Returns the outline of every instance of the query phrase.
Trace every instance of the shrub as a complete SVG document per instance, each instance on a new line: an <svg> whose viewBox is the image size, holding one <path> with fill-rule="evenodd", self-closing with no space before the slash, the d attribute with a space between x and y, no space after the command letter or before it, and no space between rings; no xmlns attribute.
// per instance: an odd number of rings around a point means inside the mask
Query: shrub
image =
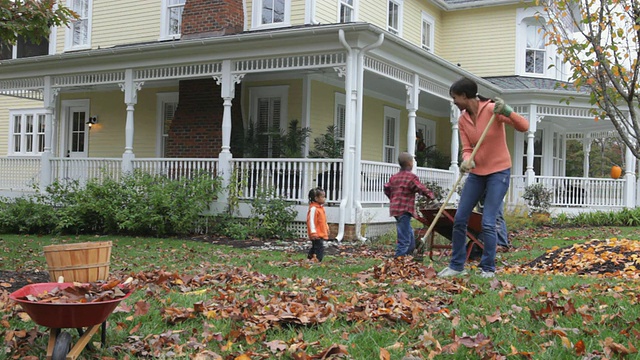
<svg viewBox="0 0 640 360"><path fill-rule="evenodd" d="M56 182L47 187L46 191L27 198L21 198L11 202L3 202L0 217L0 230L8 232L27 233L47 233L51 232L77 234L84 233L100 233L157 236L184 235L193 232L199 225L201 216L215 199L220 187L220 181L203 172L177 180L170 179L165 176L156 176L135 172L117 181L108 178L103 180L92 179L83 187L76 181L62 183Z"/></svg>
<svg viewBox="0 0 640 360"><path fill-rule="evenodd" d="M288 225L295 220L296 212L292 207L292 203L287 201L283 198L276 195L274 190L259 188L256 192L256 196L252 203L252 210L251 227L255 235L263 239L267 239L276 237L285 238L291 237L292 233L288 229Z"/></svg>
<svg viewBox="0 0 640 360"><path fill-rule="evenodd" d="M549 209L551 205L551 201L553 194L552 190L548 189L541 183L535 183L537 184L530 185L526 187L523 196L529 206L532 213L549 213Z"/></svg>

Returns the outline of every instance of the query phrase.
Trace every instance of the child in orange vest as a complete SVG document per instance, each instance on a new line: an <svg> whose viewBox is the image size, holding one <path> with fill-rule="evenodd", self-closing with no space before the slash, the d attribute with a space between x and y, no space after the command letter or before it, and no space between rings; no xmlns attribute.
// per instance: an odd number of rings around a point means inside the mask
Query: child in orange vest
<svg viewBox="0 0 640 360"><path fill-rule="evenodd" d="M309 208L307 216L307 220L308 236L312 243L312 246L308 254L308 259L313 259L314 255L318 261L322 261L324 252L324 241L328 240L329 231L326 216L325 210L323 206L326 198L325 191L319 187L310 190L308 195L309 199Z"/></svg>

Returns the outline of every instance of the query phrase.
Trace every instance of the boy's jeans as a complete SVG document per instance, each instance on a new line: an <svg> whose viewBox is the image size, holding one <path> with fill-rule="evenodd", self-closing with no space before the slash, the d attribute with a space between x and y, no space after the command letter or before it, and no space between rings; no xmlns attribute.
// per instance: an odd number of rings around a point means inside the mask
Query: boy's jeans
<svg viewBox="0 0 640 360"><path fill-rule="evenodd" d="M412 215L408 212L399 216L395 216L396 220L397 234L398 242L395 257L404 256L411 254L415 248L415 241L413 228L411 227L411 223Z"/></svg>
<svg viewBox="0 0 640 360"><path fill-rule="evenodd" d="M454 270L463 271L466 258L466 238L467 224L471 213L482 195L486 191L482 220L482 238L484 242L484 251L479 266L484 272L495 272L495 262L497 237L496 230L496 219L504 197L508 189L510 180L510 168L502 171L483 176L469 174L464 185L454 220L452 239L453 252L449 267Z"/></svg>

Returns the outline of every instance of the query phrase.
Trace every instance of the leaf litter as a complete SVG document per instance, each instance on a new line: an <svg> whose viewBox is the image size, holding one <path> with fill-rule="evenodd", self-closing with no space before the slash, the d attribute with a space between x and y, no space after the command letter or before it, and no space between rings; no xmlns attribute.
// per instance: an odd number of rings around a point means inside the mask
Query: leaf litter
<svg viewBox="0 0 640 360"><path fill-rule="evenodd" d="M589 323L600 320L594 315L603 312L593 304L575 307L571 294L596 290L624 295L630 288L611 288L605 284L573 287L565 293L537 292L514 286L507 281L493 279L489 285L503 297L510 296L531 301L528 310L514 305L507 311L493 310L484 316L470 319L478 323L478 334L458 334L454 332L444 337L433 332L430 324L436 319L445 319L456 325L461 321L459 311L453 307L453 295L466 294L470 297L481 295L483 291L467 278L453 279L438 279L434 269L406 258L387 259L379 252L368 250L362 256L383 259L379 265L352 275L350 292L328 280L293 276L289 278L263 274L245 267L229 267L218 264L203 264L195 274L184 274L156 269L134 274L114 271L113 278L132 276L136 287L147 295L133 306L121 303L115 311L129 315L116 325L117 331L129 331L128 342L111 346L108 350L114 354L128 353L138 357L188 357L194 359L266 359L287 356L294 359L326 359L349 358L349 348L344 344L321 345L319 341L304 341L304 328L335 321L352 324L375 323L385 324L404 323L413 328L426 328L416 342L380 348L380 359L388 358L389 349L403 349L409 358L433 358L439 355L456 353L460 348L466 348L480 359L500 359L513 356L530 359L535 353L518 350L514 344L506 351L480 330L492 323L507 324L522 311L529 311L531 318L544 324L548 329L535 334L529 330L515 328L526 337L536 335L560 339L561 343L585 359L638 354L630 339L640 340L637 328L640 318L626 325L622 331L630 338L629 344L619 344L608 338L599 342L601 349L588 353L582 340L572 344L568 334L585 333ZM541 274L560 273L632 278L637 261L637 243L610 239L553 250L526 265L510 267L504 272ZM136 334L142 323L136 319L147 314L152 303L151 299L159 300L162 319L169 324L176 325L188 320L201 322L204 330L198 334L182 330L173 330L141 337ZM29 331L9 329L9 324L3 314L5 349L19 359L36 340L47 335L36 327ZM170 292L189 296L206 294L206 300L195 301L192 307L178 307L164 301ZM582 317L586 329L566 329L558 327L556 320L557 315ZM10 316L23 317L22 309L8 300L8 292L0 290L0 308ZM297 336L289 339L267 340L269 330L284 328L299 329ZM304 260L290 260L272 264L278 266L307 268L324 265ZM226 319L232 321L232 328L225 333L217 332L209 320ZM411 296L402 289L407 286L424 291L420 296ZM540 345L541 351L554 344L550 341ZM342 337L346 342L350 335L345 332Z"/></svg>

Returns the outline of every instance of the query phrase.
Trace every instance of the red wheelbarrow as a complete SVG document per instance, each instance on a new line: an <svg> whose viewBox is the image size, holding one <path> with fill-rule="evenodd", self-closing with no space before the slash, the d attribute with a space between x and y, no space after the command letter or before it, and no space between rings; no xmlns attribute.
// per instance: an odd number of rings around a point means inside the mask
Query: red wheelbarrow
<svg viewBox="0 0 640 360"><path fill-rule="evenodd" d="M53 290L57 287L63 289L74 285L74 283L39 283L28 285L10 294L10 298L19 304L36 324L50 328L50 335L47 348L47 360L75 360L87 345L92 337L102 325L101 341L104 346L106 335L106 320L121 301L129 297L133 291L129 291L125 296L111 300L83 303L47 303L31 301L24 299L28 296L36 296ZM65 328L76 328L81 335L76 344L71 347L71 334L61 330Z"/></svg>

